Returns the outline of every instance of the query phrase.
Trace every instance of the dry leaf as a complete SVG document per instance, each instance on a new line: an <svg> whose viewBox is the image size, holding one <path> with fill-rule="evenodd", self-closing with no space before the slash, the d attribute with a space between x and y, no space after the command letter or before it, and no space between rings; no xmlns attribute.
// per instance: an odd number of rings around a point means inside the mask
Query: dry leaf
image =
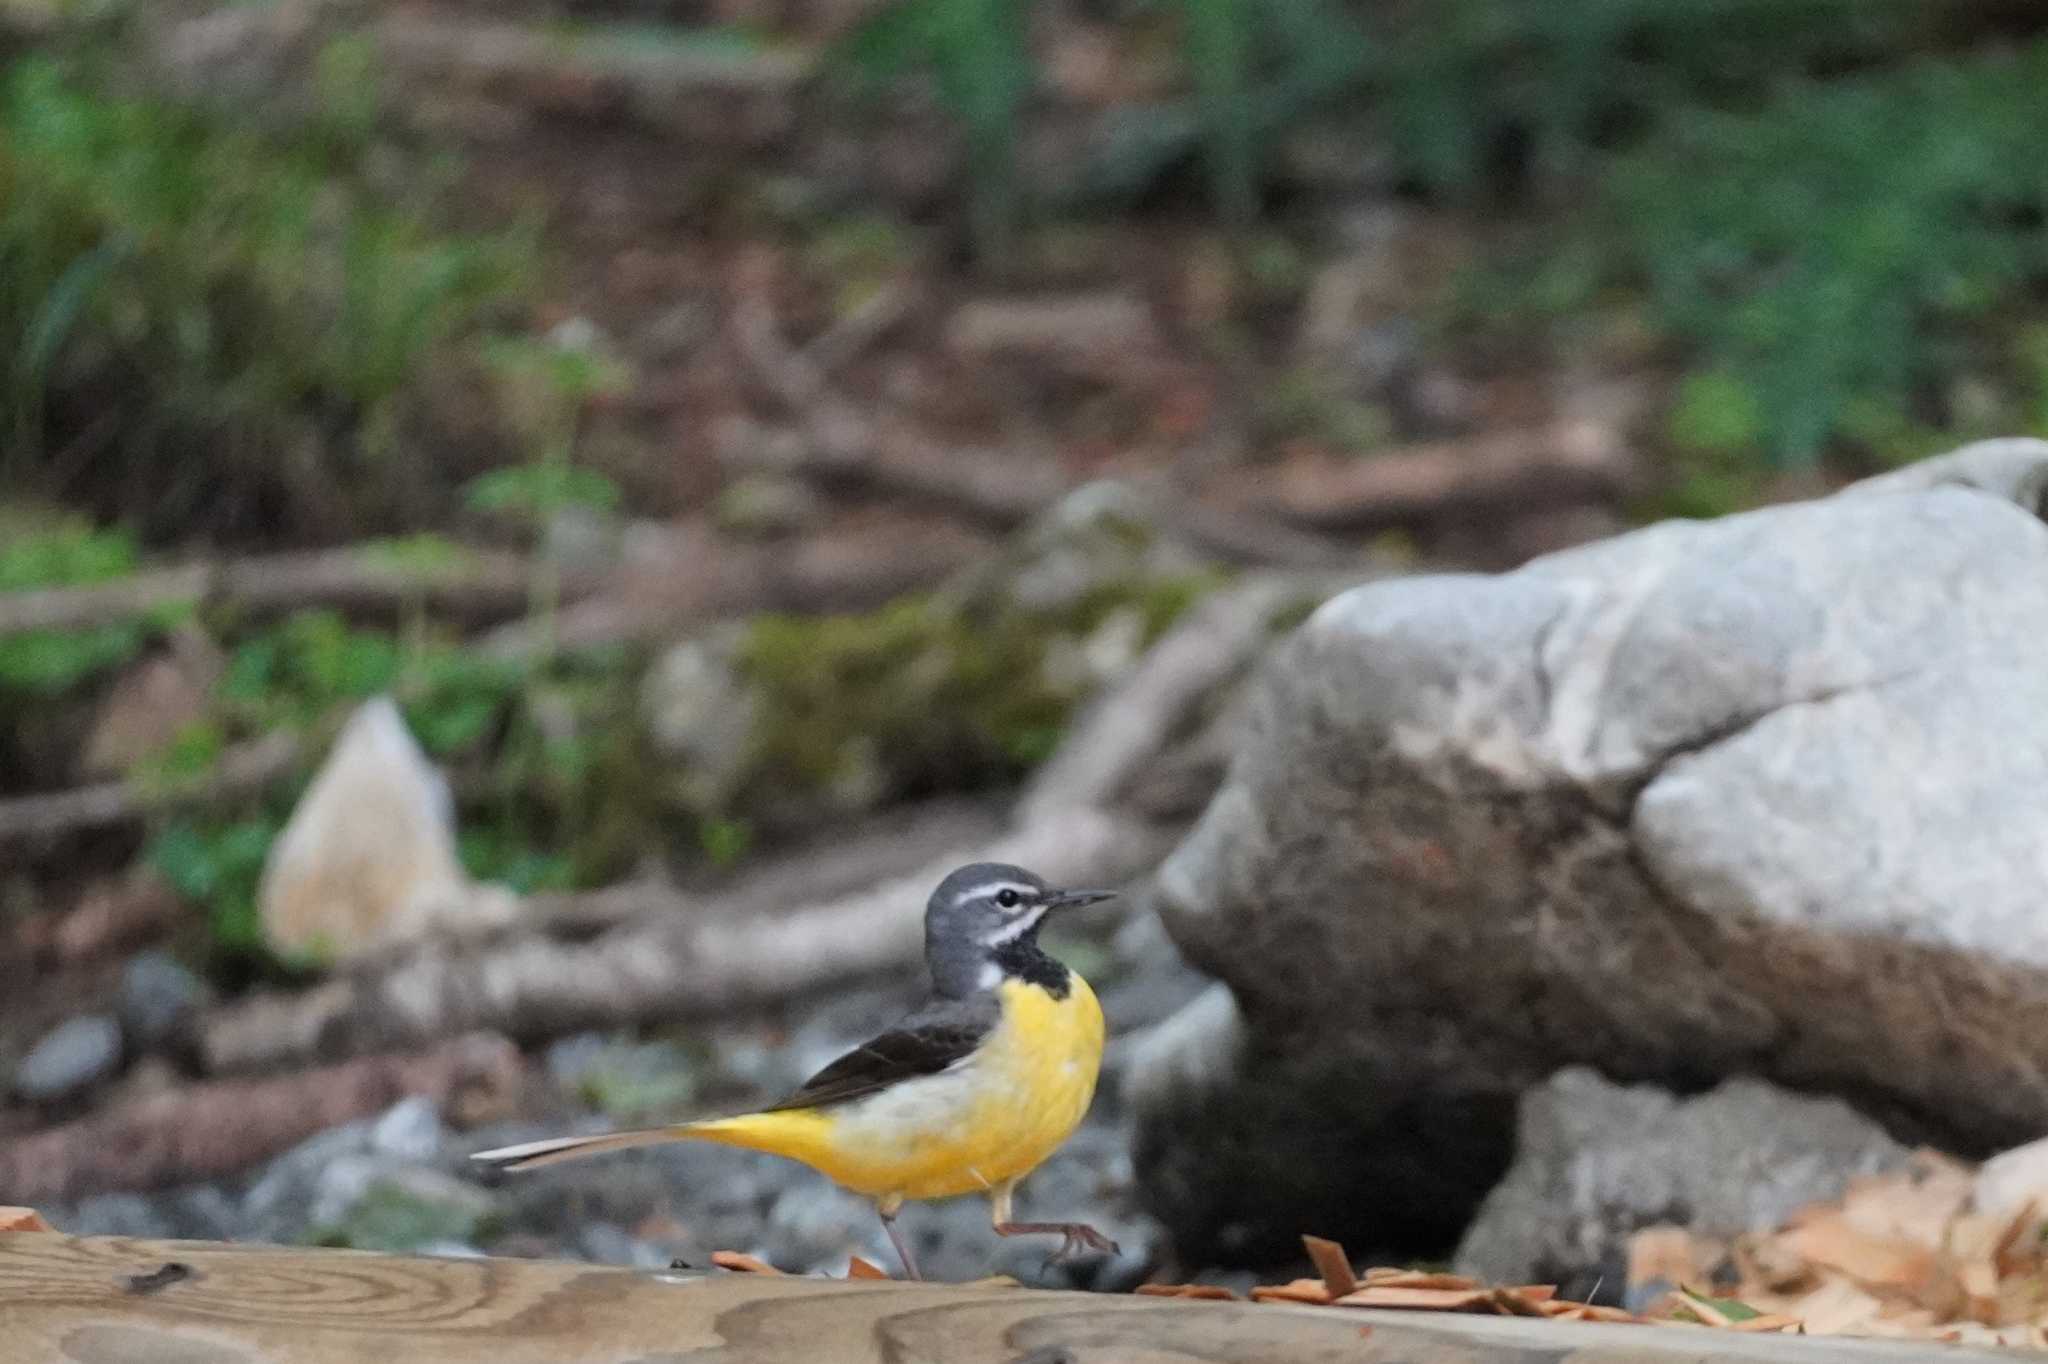
<svg viewBox="0 0 2048 1364"><path fill-rule="evenodd" d="M1934 1281L1937 1270L1935 1257L1929 1248L1867 1231L1851 1223L1846 1215L1821 1215L1788 1233L1785 1239L1797 1253L1810 1262L1830 1268L1873 1287L1909 1293L1923 1290Z"/></svg>
<svg viewBox="0 0 2048 1364"><path fill-rule="evenodd" d="M1455 1274L1405 1270L1389 1272L1367 1271L1366 1286L1378 1286L1429 1289L1447 1289L1468 1290L1482 1287L1477 1280Z"/></svg>
<svg viewBox="0 0 2048 1364"><path fill-rule="evenodd" d="M51 1232L55 1229L34 1209L14 1206L0 1207L0 1232Z"/></svg>
<svg viewBox="0 0 2048 1364"><path fill-rule="evenodd" d="M1501 1315L1543 1317L1547 1315L1539 1301L1525 1297L1520 1289L1496 1288L1489 1296L1490 1305Z"/></svg>
<svg viewBox="0 0 2048 1364"><path fill-rule="evenodd" d="M1805 1322L1809 1331L1819 1334L1846 1334L1861 1331L1878 1318L1882 1302L1847 1278L1834 1278L1791 1305L1790 1310Z"/></svg>
<svg viewBox="0 0 2048 1364"><path fill-rule="evenodd" d="M2029 1244L2027 1234L2038 1221L2037 1204L2029 1198L2014 1212L1993 1248L1992 1258L2001 1276L2012 1276L2027 1272L2037 1267L2040 1259L2040 1243L2037 1237Z"/></svg>
<svg viewBox="0 0 2048 1364"><path fill-rule="evenodd" d="M1319 1274L1332 1299L1341 1298L1355 1289L1359 1285L1341 1244L1319 1237L1304 1235L1302 1241L1307 1254Z"/></svg>
<svg viewBox="0 0 2048 1364"><path fill-rule="evenodd" d="M1185 1284L1141 1284L1134 1291L1140 1295L1169 1297L1187 1299L1237 1301L1239 1295L1223 1285L1189 1283Z"/></svg>
<svg viewBox="0 0 2048 1364"><path fill-rule="evenodd" d="M711 1256L712 1265L733 1271L774 1275L780 1275L784 1272L752 1255L731 1251L714 1251Z"/></svg>
<svg viewBox="0 0 2048 1364"><path fill-rule="evenodd" d="M1256 1286L1251 1289L1251 1298L1255 1301L1275 1300L1317 1304L1328 1304L1331 1300L1327 1287L1318 1279L1297 1279L1286 1285Z"/></svg>
<svg viewBox="0 0 2048 1364"><path fill-rule="evenodd" d="M1494 1291L1475 1287L1458 1289L1412 1287L1369 1284L1339 1299L1341 1305L1398 1309L1464 1311L1488 1303Z"/></svg>
<svg viewBox="0 0 2048 1364"><path fill-rule="evenodd" d="M847 1274L848 1280L889 1280L892 1276L878 1266L856 1255L850 1258Z"/></svg>

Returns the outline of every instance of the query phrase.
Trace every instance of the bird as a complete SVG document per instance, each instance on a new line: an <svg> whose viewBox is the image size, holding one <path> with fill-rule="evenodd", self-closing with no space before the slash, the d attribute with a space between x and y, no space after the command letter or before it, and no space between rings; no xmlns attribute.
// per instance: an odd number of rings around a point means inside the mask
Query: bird
<svg viewBox="0 0 2048 1364"><path fill-rule="evenodd" d="M984 1193L997 1235L1060 1234L1054 1261L1087 1249L1116 1253L1115 1243L1085 1222L1015 1222L1012 1215L1015 1187L1069 1138L1092 1102L1105 1040L1103 1012L1086 980L1038 946L1038 933L1047 915L1115 898L1112 890L1056 889L1022 866L985 862L954 869L930 894L925 915L925 957L930 980L929 999L898 1023L830 1063L782 1100L764 1109L733 1116L615 1133L547 1139L477 1153L472 1160L510 1172L631 1148L678 1141L703 1141L762 1151L800 1161L872 1202L909 1279L923 1278L896 1222L904 1203Z"/></svg>

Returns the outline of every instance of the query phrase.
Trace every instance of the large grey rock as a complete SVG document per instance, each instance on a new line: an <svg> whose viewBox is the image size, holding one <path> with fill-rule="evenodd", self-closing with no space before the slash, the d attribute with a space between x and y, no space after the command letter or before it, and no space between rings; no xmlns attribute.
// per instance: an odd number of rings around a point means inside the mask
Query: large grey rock
<svg viewBox="0 0 2048 1364"><path fill-rule="evenodd" d="M1506 1179L1488 1196L1460 1244L1457 1270L1499 1283L1553 1282L1569 1296L1583 1296L1603 1284L1614 1301L1625 1282L1628 1238L1643 1227L1671 1223L1717 1237L1778 1227L1805 1204L1838 1197L1850 1179L1901 1165L1911 1153L1842 1101L1795 1095L1758 1079L1732 1078L1705 1095L1683 1101L1654 1086L1616 1086L1586 1067L1571 1067L1522 1096L1515 1161Z"/></svg>
<svg viewBox="0 0 2048 1364"><path fill-rule="evenodd" d="M2048 481L2048 443L2000 441L1829 498L1700 523L1671 522L1541 559L1505 576L1444 575L1370 584L1327 602L1272 658L1226 785L1159 875L1158 907L1183 952L1230 987L1160 1027L1131 1076L1146 1199L1192 1250L1268 1254L1317 1225L1354 1242L1447 1240L1506 1165L1515 1097L1564 1063L1691 1088L1740 1072L1853 1098L1897 1128L1985 1152L2048 1130L2048 693L2048 527L2012 499Z"/></svg>

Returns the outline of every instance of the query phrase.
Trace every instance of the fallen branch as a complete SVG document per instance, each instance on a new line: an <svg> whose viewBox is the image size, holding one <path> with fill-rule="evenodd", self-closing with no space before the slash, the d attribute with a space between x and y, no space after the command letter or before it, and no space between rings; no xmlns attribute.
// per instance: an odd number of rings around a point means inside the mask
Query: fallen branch
<svg viewBox="0 0 2048 1364"><path fill-rule="evenodd" d="M792 541L746 542L691 526L666 537L661 547L621 571L614 590L564 608L554 620L553 641L561 649L586 648L674 636L706 621L768 610L811 613L869 609L903 593L931 586L988 552L987 539L956 526L926 518L902 517L879 529L875 523L828 528ZM475 646L492 657L524 659L540 646L544 634L538 622L522 619L486 633Z"/></svg>
<svg viewBox="0 0 2048 1364"><path fill-rule="evenodd" d="M152 869L142 865L117 879L98 883L87 890L76 905L62 910L44 911L20 920L12 937L12 947L24 961L71 966L105 957L167 933L183 914L186 906L175 891Z"/></svg>
<svg viewBox="0 0 2048 1364"><path fill-rule="evenodd" d="M312 607L393 614L414 605L466 619L502 617L522 612L529 603L531 568L524 558L499 552L464 549L444 564L407 564L402 551L374 544L155 569L91 586L40 589L0 594L0 636L28 630L71 630L118 623L160 611L218 606L263 616ZM592 574L571 574L562 587L567 600L586 595L599 584Z"/></svg>
<svg viewBox="0 0 2048 1364"><path fill-rule="evenodd" d="M429 945L382 969L341 977L305 995L262 994L216 1010L200 1026L202 1058L210 1071L249 1070L300 1060L389 1049L462 1032L485 1029L523 1039L717 1014L801 995L836 983L913 966L922 954L922 911L932 885L964 861L1018 861L1058 880L1118 881L1148 867L1166 847L1160 832L1093 810L1071 810L1040 820L986 846L963 846L869 890L775 915L713 920L684 898L650 887L640 920L577 944L530 936L478 948Z"/></svg>
<svg viewBox="0 0 2048 1364"><path fill-rule="evenodd" d="M1261 510L1307 526L1328 530L1356 530L1420 520L1492 506L1553 506L1564 503L1619 499L1633 489L1638 468L1614 428L1587 421L1566 421L1535 431L1496 432L1471 439L1411 446L1371 456L1297 458L1274 467L1242 472L1225 481L1222 491L1237 505Z"/></svg>
<svg viewBox="0 0 2048 1364"><path fill-rule="evenodd" d="M228 748L205 778L189 784L167 785L157 791L121 779L60 792L0 799L0 845L50 840L131 823L158 809L218 805L259 791L291 772L301 756L302 743L297 733L280 731Z"/></svg>
<svg viewBox="0 0 2048 1364"><path fill-rule="evenodd" d="M53 1128L10 1139L0 1150L0 1202L58 1203L92 1193L155 1188L231 1175L289 1148L322 1130L382 1111L402 1098L422 1094L443 1105L499 1107L520 1081L521 1063L516 1049L500 1037L473 1036L456 1039L422 1055L368 1056L336 1065L258 1080L227 1080L181 1086Z"/></svg>

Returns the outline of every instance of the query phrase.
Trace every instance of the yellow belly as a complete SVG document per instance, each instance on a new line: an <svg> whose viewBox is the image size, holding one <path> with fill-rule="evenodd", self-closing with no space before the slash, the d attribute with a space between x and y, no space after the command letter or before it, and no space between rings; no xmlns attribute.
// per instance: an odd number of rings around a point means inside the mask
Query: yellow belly
<svg viewBox="0 0 2048 1364"><path fill-rule="evenodd" d="M1079 976L1071 973L1068 997L1057 1000L1042 988L1011 979L999 986L1003 1017L972 1062L953 1070L901 1083L886 1092L831 1109L756 1114L695 1124L687 1133L701 1139L773 1152L810 1164L847 1189L876 1198L930 1199L995 1189L1030 1172L1063 1143L1084 1116L1094 1093L1104 1040L1104 1021L1094 993Z"/></svg>

